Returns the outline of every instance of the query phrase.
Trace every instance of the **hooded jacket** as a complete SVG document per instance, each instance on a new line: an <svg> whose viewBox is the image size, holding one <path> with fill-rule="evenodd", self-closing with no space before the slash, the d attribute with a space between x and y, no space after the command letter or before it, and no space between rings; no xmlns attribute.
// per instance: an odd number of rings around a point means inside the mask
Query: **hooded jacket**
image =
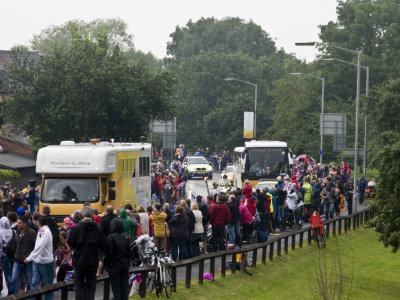
<svg viewBox="0 0 400 300"><path fill-rule="evenodd" d="M121 220L123 224L124 232L129 238L133 237L132 234L132 232L134 232L136 228L136 224L133 220L133 219L127 217L127 213L125 209L124 208L120 210L120 214L119 215ZM112 223L113 219L111 222ZM112 233L112 228L111 231Z"/></svg>
<svg viewBox="0 0 400 300"><path fill-rule="evenodd" d="M73 250L73 254L72 259L74 268L78 269L97 269L99 260L99 255L98 257L99 250L104 250L104 236L102 231L100 227L93 221L89 219L83 219L71 229L71 233L69 238L68 243Z"/></svg>
<svg viewBox="0 0 400 300"><path fill-rule="evenodd" d="M12 228L11 230L10 226L7 216L6 218L5 216L0 219L0 257L2 257L4 253L3 250L4 248L11 239L13 235Z"/></svg>
<svg viewBox="0 0 400 300"><path fill-rule="evenodd" d="M111 224L111 221L115 218L117 218L117 216L112 213L111 213L103 216L100 221L100 226L103 232L105 237L107 237L111 232L110 228Z"/></svg>
<svg viewBox="0 0 400 300"><path fill-rule="evenodd" d="M310 183L306 182L303 185L304 191L305 189L304 200L304 204L308 205L311 204L311 200L312 194L313 191L311 186Z"/></svg>
<svg viewBox="0 0 400 300"><path fill-rule="evenodd" d="M165 224L167 216L165 212L155 210L150 217L151 220L154 227L154 237L158 237L162 238L165 237Z"/></svg>
<svg viewBox="0 0 400 300"><path fill-rule="evenodd" d="M169 223L169 227L171 234L171 238L180 239L188 239L189 237L189 229L188 225L189 221L187 216L179 213L174 215L174 216Z"/></svg>
<svg viewBox="0 0 400 300"><path fill-rule="evenodd" d="M122 270L128 271L130 262L130 241L128 236L124 232L123 222L119 219L116 218L111 221L111 234L107 237L106 241L105 256L105 265L109 267L111 274L119 272Z"/></svg>

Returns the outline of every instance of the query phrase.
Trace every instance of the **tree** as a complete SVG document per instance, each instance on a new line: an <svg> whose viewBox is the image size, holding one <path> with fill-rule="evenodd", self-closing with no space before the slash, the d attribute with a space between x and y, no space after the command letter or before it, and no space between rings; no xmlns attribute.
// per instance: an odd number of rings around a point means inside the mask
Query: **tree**
<svg viewBox="0 0 400 300"><path fill-rule="evenodd" d="M45 144L56 143L64 139L73 139L77 141L84 141L91 137L120 138L136 140L147 132L150 119L170 119L174 113L174 106L170 101L174 81L171 73L164 70L152 73L142 66L130 65L119 46L111 43L105 33L95 40L88 36L75 31L71 33L72 41L68 47L54 46L53 50L35 60L26 57L22 60L18 53L14 51L13 60L8 73L11 84L11 93L5 101L7 113L17 117L7 118L8 122L26 131L32 138L33 145L37 148Z"/></svg>
<svg viewBox="0 0 400 300"><path fill-rule="evenodd" d="M87 37L91 41L95 41L104 36L106 36L111 47L116 46L125 50L133 48L133 36L127 32L127 23L118 18L113 18L111 19L96 19L90 22L86 22L81 20L72 20L58 26L51 26L45 29L39 34L35 34L31 42L31 46L33 50L39 51L41 55L51 54L55 47L62 47L65 49L72 47L75 32Z"/></svg>
<svg viewBox="0 0 400 300"><path fill-rule="evenodd" d="M290 68L294 66L296 60L282 51L276 51L275 44L261 28L252 22L246 23L242 20L237 18L227 18L222 20L210 19L202 19L194 23L190 21L184 28L177 27L175 32L171 34L172 40L167 46L169 57L165 59L166 67L176 75L175 102L178 106L177 125L178 141L184 143L189 146L189 151L201 147L208 147L213 150L232 149L245 143L242 137L243 123L243 111L254 111L254 87L236 81L226 82L225 78L232 77L258 84L258 99L257 130L259 138L272 124L272 114L273 108L271 97L265 92L270 88L273 81L283 76L286 67Z"/></svg>
<svg viewBox="0 0 400 300"><path fill-rule="evenodd" d="M42 55L46 55L52 53L54 47L62 47L67 50L72 47L73 36L74 32L78 32L82 35L87 36L90 41L95 41L105 35L111 48L117 46L124 52L130 64L135 65L139 64L147 68L152 71L157 71L161 70L162 62L150 53L145 53L134 49L133 35L128 32L128 26L126 22L118 18L102 19L99 18L89 22L81 20L72 20L58 26L51 26L45 29L40 33L33 36L31 43L31 49L38 51Z"/></svg>
<svg viewBox="0 0 400 300"><path fill-rule="evenodd" d="M380 160L379 161L378 168L380 175L377 185L377 191L375 199L371 209L376 213L376 217L372 221L370 225L379 233L379 238L386 247L391 247L393 252L398 252L400 245L400 203L399 199L400 189L400 184L399 180L400 176L400 134L396 131L388 131L383 134L385 145L379 153Z"/></svg>

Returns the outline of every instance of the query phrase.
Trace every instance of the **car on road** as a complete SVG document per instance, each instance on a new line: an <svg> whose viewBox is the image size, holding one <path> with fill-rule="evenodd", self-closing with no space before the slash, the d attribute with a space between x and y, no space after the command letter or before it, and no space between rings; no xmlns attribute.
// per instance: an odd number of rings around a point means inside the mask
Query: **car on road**
<svg viewBox="0 0 400 300"><path fill-rule="evenodd" d="M261 191L263 188L267 188L269 190L277 184L277 181L261 181L257 184L256 189L259 188Z"/></svg>
<svg viewBox="0 0 400 300"><path fill-rule="evenodd" d="M188 171L188 178L191 179L192 177L199 176L203 177L206 176L210 179L212 179L213 174L213 170L209 163L205 157L197 156L189 156L184 159L183 163L183 167Z"/></svg>

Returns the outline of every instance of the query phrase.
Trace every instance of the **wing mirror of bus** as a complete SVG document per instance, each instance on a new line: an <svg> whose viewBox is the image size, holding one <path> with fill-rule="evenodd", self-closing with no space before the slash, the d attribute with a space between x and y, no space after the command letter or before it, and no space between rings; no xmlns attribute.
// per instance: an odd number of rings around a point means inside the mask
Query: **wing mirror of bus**
<svg viewBox="0 0 400 300"><path fill-rule="evenodd" d="M108 196L110 197L108 197L110 201L113 200L117 199L116 198L116 191L114 190L109 190L109 194Z"/></svg>
<svg viewBox="0 0 400 300"><path fill-rule="evenodd" d="M115 181L109 180L108 181L109 188L114 188L115 186Z"/></svg>

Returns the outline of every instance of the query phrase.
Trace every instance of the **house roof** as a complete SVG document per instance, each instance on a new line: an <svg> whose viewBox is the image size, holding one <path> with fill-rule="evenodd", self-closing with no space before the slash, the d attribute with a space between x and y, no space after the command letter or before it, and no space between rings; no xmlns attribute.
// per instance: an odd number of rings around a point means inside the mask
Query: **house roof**
<svg viewBox="0 0 400 300"><path fill-rule="evenodd" d="M0 154L0 166L12 169L18 169L22 168L35 167L36 165L36 160L32 158L13 152L9 151L8 153Z"/></svg>
<svg viewBox="0 0 400 300"><path fill-rule="evenodd" d="M5 70L12 61L11 52L10 50L0 50L0 70ZM38 58L39 54L39 52L35 51L30 51L28 52L21 52L19 55L20 57L27 54L32 58L34 59Z"/></svg>

